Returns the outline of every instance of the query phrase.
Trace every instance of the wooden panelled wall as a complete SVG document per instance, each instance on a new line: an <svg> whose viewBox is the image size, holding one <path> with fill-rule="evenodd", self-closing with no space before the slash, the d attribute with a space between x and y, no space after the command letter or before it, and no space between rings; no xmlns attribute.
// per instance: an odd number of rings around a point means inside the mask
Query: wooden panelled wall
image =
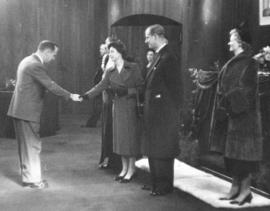
<svg viewBox="0 0 270 211"><path fill-rule="evenodd" d="M169 0L171 1L163 0L131 0L133 1L127 0L108 0L108 21L109 27L116 22L122 18L132 15L139 14L147 14L158 15L166 17L174 20L182 24L183 24L182 45L182 49L186 49L188 49L189 41L189 32L191 21L189 18L190 14L190 0ZM189 80L188 72L183 70L187 70L188 57L188 51L182 50L181 57L182 75ZM142 40L144 39L135 39L139 36L144 36L143 32L139 35L134 33L134 41ZM189 87L191 83L184 80L184 85L185 89L191 89L187 87ZM146 45L143 41L142 43L137 43L133 46L140 45ZM132 53L135 55L137 53Z"/></svg>
<svg viewBox="0 0 270 211"><path fill-rule="evenodd" d="M56 64L51 69L50 76L65 88L72 92L77 92L81 93L87 90L91 87L97 63L97 59L99 52L99 45L107 36L107 0L8 0L0 0L0 53L1 57L0 62L0 84L3 85L5 78L15 78L16 68L21 59L35 51L38 43L44 39L49 39L57 42L60 46L60 54ZM61 101L61 113L90 113L91 102L77 104L70 102L66 103Z"/></svg>
<svg viewBox="0 0 270 211"><path fill-rule="evenodd" d="M15 76L17 64L23 57L33 52L41 39L50 39L56 41L61 47L60 55L57 63L51 72L52 77L64 87L73 92L83 92L92 86L92 82L97 63L98 47L107 35L111 25L123 17L136 14L146 14L161 15L180 22L183 27L182 52L181 50L182 72L185 80L185 97L189 98L192 85L187 69L190 67L207 68L217 59L224 63L230 56L227 49L228 31L241 20L248 20L252 36L254 50L257 51L269 43L270 26L258 26L258 0L169 0L54 0L0 0L0 53L1 57L0 68L0 85L3 85L5 78L10 78ZM91 102L78 104L70 103L62 103L61 113L89 113Z"/></svg>
<svg viewBox="0 0 270 211"><path fill-rule="evenodd" d="M190 67L202 68L206 70L216 61L219 60L221 65L231 57L227 47L229 29L230 30L242 21L247 21L253 41L252 44L255 53L262 47L270 43L270 26L259 26L258 0L182 0L131 0L108 0L108 27L122 18L132 15L139 14L149 14L165 16L181 23L183 27L183 34L181 55L182 57L182 74L184 78L185 98L187 103L191 95L191 90L193 86L189 76L188 69ZM137 43L139 44L144 45L144 43Z"/></svg>

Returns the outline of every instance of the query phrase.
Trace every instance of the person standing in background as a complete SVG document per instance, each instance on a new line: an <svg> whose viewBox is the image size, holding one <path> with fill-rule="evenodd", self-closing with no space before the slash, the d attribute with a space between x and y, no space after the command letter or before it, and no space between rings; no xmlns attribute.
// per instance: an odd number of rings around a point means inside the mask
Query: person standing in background
<svg viewBox="0 0 270 211"><path fill-rule="evenodd" d="M20 63L17 70L16 86L11 100L7 115L13 118L16 136L18 143L18 147L22 181L22 186L27 187L41 189L48 187L47 181L42 180L40 156L41 148L41 141L39 136L40 122L40 118L42 110L45 92L47 90L58 96L65 98L66 100L71 99L74 101L81 101L78 94L72 94L58 85L48 76L46 64L50 63L55 60L59 50L58 45L48 40L45 40L39 43L37 51L33 54L23 59Z"/></svg>
<svg viewBox="0 0 270 211"><path fill-rule="evenodd" d="M149 48L154 49L156 54L155 58L151 67L146 74L145 83L144 108L144 128L145 126L144 138L142 142L142 154L148 157L152 186L152 190L151 195L154 196L164 195L173 192L174 159L179 153L179 138L178 134L179 126L179 111L181 102L182 84L181 75L176 57L169 49L168 45L168 41L165 37L165 30L163 26L156 24L148 27L145 31L145 43L147 43ZM149 187L144 186L143 189L149 189Z"/></svg>
<svg viewBox="0 0 270 211"><path fill-rule="evenodd" d="M148 49L146 53L146 57L147 61L146 68L145 66L144 70L143 74L142 74L145 79L145 75L146 76L149 69L150 69L153 62L154 61L155 53L153 49Z"/></svg>
<svg viewBox="0 0 270 211"><path fill-rule="evenodd" d="M112 96L109 90L104 90L102 93L102 135L101 140L101 154L98 168L102 169L106 169L109 167L114 168L118 168L119 164L119 157L113 153L113 142L112 109ZM118 39L108 36L105 41L106 53L103 55L102 60L101 68L103 71L103 73L102 77L104 77L106 71L113 69L114 69L114 64L109 57L109 53L108 46L111 42L115 41Z"/></svg>
<svg viewBox="0 0 270 211"><path fill-rule="evenodd" d="M97 96L93 99L93 109L91 115L87 121L85 127L96 127L98 121L100 117L102 110L102 94ZM104 59L104 55L108 54L107 53L107 48L106 44L101 44L99 49L100 55L100 59L101 61L99 65L95 74L94 81L94 85L98 84L101 80L102 79L103 71L102 66L104 65L105 61L103 61Z"/></svg>
<svg viewBox="0 0 270 211"><path fill-rule="evenodd" d="M252 57L252 53L247 34L239 29L232 29L230 33L229 49L234 55L223 67L219 75L217 91L217 109L222 110L225 112L228 118L227 130L223 152L224 156L225 167L232 177L232 184L228 193L219 199L222 200L231 200L230 204L235 204L242 205L246 203L250 203L252 199L251 188L251 174L258 171L259 167L259 163L262 159L262 136L259 105L257 97L257 66L255 61ZM214 142L210 145L213 146Z"/></svg>

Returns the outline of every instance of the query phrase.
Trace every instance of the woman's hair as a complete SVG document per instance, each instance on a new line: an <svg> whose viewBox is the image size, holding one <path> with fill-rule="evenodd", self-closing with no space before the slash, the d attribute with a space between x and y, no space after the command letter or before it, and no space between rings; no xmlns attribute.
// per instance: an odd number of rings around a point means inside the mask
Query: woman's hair
<svg viewBox="0 0 270 211"><path fill-rule="evenodd" d="M229 32L230 37L231 36L235 36L236 37L236 41L240 44L241 47L244 51L245 52L251 53L252 49L251 51L251 46L247 41L245 38L245 37L241 32L239 29L235 28L233 29Z"/></svg>
<svg viewBox="0 0 270 211"><path fill-rule="evenodd" d="M124 58L126 58L126 52L127 54L126 49L126 47L124 43L120 40L115 41L111 42L108 46L108 50L109 49L112 47L116 49L122 56Z"/></svg>
<svg viewBox="0 0 270 211"><path fill-rule="evenodd" d="M108 36L105 40L105 42L109 43L114 42L118 40L117 37L112 35L113 36Z"/></svg>
<svg viewBox="0 0 270 211"><path fill-rule="evenodd" d="M155 53L155 52L152 48L148 48L146 51L146 53L151 52Z"/></svg>

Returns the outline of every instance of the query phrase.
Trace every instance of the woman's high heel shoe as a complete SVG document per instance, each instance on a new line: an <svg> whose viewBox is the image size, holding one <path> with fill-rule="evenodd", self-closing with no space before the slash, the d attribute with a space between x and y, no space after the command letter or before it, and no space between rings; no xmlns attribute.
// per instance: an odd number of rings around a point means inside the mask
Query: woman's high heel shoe
<svg viewBox="0 0 270 211"><path fill-rule="evenodd" d="M101 162L98 166L98 168L102 169L106 169L109 168L109 160L110 159L106 158L102 161L104 162Z"/></svg>
<svg viewBox="0 0 270 211"><path fill-rule="evenodd" d="M113 179L116 181L121 181L124 177L125 175L122 176L118 175Z"/></svg>
<svg viewBox="0 0 270 211"><path fill-rule="evenodd" d="M102 163L98 165L98 168L101 169L105 169L109 168L109 167L108 163Z"/></svg>
<svg viewBox="0 0 270 211"><path fill-rule="evenodd" d="M229 197L220 197L219 200L232 200L236 198L239 194L238 192Z"/></svg>
<svg viewBox="0 0 270 211"><path fill-rule="evenodd" d="M253 197L251 193L249 194L241 201L234 200L229 203L232 204L238 204L240 206L244 205L246 203L251 203Z"/></svg>
<svg viewBox="0 0 270 211"><path fill-rule="evenodd" d="M131 177L127 179L128 178L122 178L120 181L120 183L129 183L133 178L137 177L137 175L135 172Z"/></svg>
<svg viewBox="0 0 270 211"><path fill-rule="evenodd" d="M251 193L243 200L244 201L239 202L239 206L241 206L246 203L251 203L253 197Z"/></svg>

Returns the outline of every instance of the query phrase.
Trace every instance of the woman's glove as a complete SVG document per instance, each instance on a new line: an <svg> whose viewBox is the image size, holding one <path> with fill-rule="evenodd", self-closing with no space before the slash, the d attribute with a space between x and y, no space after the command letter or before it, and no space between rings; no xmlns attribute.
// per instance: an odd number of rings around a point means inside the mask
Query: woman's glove
<svg viewBox="0 0 270 211"><path fill-rule="evenodd" d="M84 94L82 94L82 96L81 94L79 98L83 99L84 100L89 100L88 95Z"/></svg>

